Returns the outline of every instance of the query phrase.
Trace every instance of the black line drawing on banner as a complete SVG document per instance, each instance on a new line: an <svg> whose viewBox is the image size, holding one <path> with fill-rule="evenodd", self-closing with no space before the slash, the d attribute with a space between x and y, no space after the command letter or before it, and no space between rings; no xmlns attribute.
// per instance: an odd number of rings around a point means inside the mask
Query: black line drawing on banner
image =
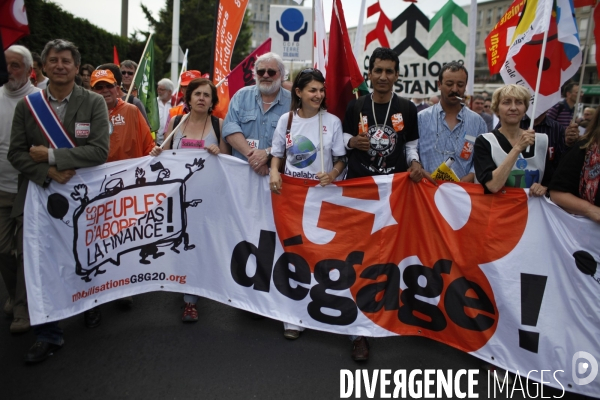
<svg viewBox="0 0 600 400"><path fill-rule="evenodd" d="M84 184L75 185L70 197L80 203L73 213L74 234L73 239L73 251L76 265L75 271L85 282L90 282L93 277L106 272L101 266L108 262L118 266L121 264L121 256L127 253L139 250L139 262L146 265L165 254L159 247L168 247L175 253L180 254L179 246L183 243L185 251L194 249L187 232L187 208L201 205L202 199L186 200L186 182L197 172L203 169L205 160L201 158L194 158L193 162L185 164L188 172L184 178L170 179L171 171L163 166L160 161L150 165L150 171L156 174L156 181L147 182L146 171L142 168L136 168L134 177L126 170L105 177L100 188L100 194L90 200L88 196L88 186ZM60 198L54 196L51 210L49 198L48 209L53 218L62 219L68 212L68 201L59 193ZM130 185L125 184L132 178L136 179Z"/></svg>

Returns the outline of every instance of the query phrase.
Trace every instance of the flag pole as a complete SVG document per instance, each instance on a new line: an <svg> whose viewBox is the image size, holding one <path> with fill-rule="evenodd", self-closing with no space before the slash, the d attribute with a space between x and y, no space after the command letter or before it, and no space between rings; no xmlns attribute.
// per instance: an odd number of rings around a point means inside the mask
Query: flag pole
<svg viewBox="0 0 600 400"><path fill-rule="evenodd" d="M543 68L546 47L549 28L545 30L543 38L540 60L538 68L538 72L535 89L534 98L532 109L530 125L529 129L533 129L536 109L539 94L539 90ZM525 151L529 151L529 145Z"/></svg>
<svg viewBox="0 0 600 400"><path fill-rule="evenodd" d="M587 62L587 58L589 51L591 31L594 24L594 20L593 15L595 9L598 5L597 1L595 6L592 10L590 16L587 29L587 34L586 39L583 56L581 72L580 76L578 89L577 100L574 107L573 117L571 122L574 123L577 117L577 110L579 106L580 102L580 96L582 89L584 74Z"/></svg>
<svg viewBox="0 0 600 400"><path fill-rule="evenodd" d="M315 4L314 0L312 2L311 8L312 14L312 32L311 41L313 48L311 52L311 65L314 69L315 65L315 51L314 47L315 41ZM292 61L292 66L293 64L293 59Z"/></svg>
<svg viewBox="0 0 600 400"><path fill-rule="evenodd" d="M128 92L124 101L127 102L129 97L130 97L132 90L133 89L135 80L141 68L137 68L133 78L129 89ZM154 33L150 33L142 54L140 61L139 60L138 66L142 64L144 55L146 54L146 51L150 42L150 40L152 37Z"/></svg>
<svg viewBox="0 0 600 400"><path fill-rule="evenodd" d="M467 95L473 96L475 92L474 89L475 61L476 49L476 45L475 41L476 37L477 9L477 0L471 0L470 13L468 22L469 26L470 35L469 42L469 55L467 67L468 73L467 92L466 90Z"/></svg>

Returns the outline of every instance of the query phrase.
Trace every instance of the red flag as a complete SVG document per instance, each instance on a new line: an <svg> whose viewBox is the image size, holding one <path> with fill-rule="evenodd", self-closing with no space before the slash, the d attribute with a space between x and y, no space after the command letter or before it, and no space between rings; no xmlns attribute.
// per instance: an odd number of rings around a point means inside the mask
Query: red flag
<svg viewBox="0 0 600 400"><path fill-rule="evenodd" d="M593 6L596 4L596 0L574 0L574 8L576 8L588 6Z"/></svg>
<svg viewBox="0 0 600 400"><path fill-rule="evenodd" d="M16 41L30 33L28 23L26 12L23 0L2 0L0 3L0 31L2 38L3 49L5 50Z"/></svg>
<svg viewBox="0 0 600 400"><path fill-rule="evenodd" d="M117 65L120 65L120 63L116 46L113 46L113 63Z"/></svg>
<svg viewBox="0 0 600 400"><path fill-rule="evenodd" d="M261 55L271 51L271 38L269 38L264 42L231 71L228 77L229 94L230 100L237 91L243 87L254 85L255 83L253 72L256 59Z"/></svg>
<svg viewBox="0 0 600 400"><path fill-rule="evenodd" d="M343 120L347 104L355 97L352 90L364 84L364 78L358 66L351 47L342 7L341 0L334 0L330 30L326 88L328 101L328 111Z"/></svg>
<svg viewBox="0 0 600 400"><path fill-rule="evenodd" d="M507 56L510 44L506 37L514 31L511 29L509 34L509 29L517 26L519 22L521 13L525 4L525 0L515 0L508 9L504 15L489 33L485 40L485 45L490 73L492 75L499 73L502 66Z"/></svg>

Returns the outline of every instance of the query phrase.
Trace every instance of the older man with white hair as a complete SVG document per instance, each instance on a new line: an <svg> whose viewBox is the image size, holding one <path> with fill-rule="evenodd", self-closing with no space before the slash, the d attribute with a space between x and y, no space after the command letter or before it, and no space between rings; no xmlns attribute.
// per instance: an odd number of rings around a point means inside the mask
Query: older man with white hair
<svg viewBox="0 0 600 400"><path fill-rule="evenodd" d="M11 333L19 333L28 331L30 327L23 268L14 255L18 247L22 249L22 245L17 247L15 232L17 224L17 219L10 216L17 193L17 184L18 172L7 159L13 118L17 102L29 94L40 90L31 84L29 80L32 70L33 59L30 51L22 46L14 45L5 50L5 55L9 77L9 81L0 88L0 270L8 292L9 296L4 305L4 313L14 316L10 328Z"/></svg>
<svg viewBox="0 0 600 400"><path fill-rule="evenodd" d="M282 59L279 55L269 52L258 57L255 63L254 72L256 85L243 88L238 91L231 100L228 112L223 124L222 135L232 147L234 156L247 161L253 170L260 175L265 175L269 174L268 163L273 134L281 115L290 111L291 97L290 92L281 86L286 74Z"/></svg>
<svg viewBox="0 0 600 400"><path fill-rule="evenodd" d="M156 142L159 146L163 143L164 137L164 133L169 115L169 111L171 107L171 99L173 92L174 88L174 84L171 80L167 78L162 78L157 84L157 89L158 97L157 97L160 125L158 130L156 134Z"/></svg>

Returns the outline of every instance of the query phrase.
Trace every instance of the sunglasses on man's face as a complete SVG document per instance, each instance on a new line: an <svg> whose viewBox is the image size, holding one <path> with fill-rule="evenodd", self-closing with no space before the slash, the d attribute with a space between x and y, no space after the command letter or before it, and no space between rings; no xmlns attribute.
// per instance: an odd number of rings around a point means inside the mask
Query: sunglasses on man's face
<svg viewBox="0 0 600 400"><path fill-rule="evenodd" d="M104 84L96 84L93 88L94 91L101 91L105 89L111 89L115 87L115 84L111 84L108 83Z"/></svg>
<svg viewBox="0 0 600 400"><path fill-rule="evenodd" d="M266 72L269 76L270 77L274 77L277 73L278 72L277 70L269 69L261 69L257 70L257 75L261 77L263 77L265 74Z"/></svg>
<svg viewBox="0 0 600 400"><path fill-rule="evenodd" d="M135 73L131 71L121 71L122 75L134 75Z"/></svg>

